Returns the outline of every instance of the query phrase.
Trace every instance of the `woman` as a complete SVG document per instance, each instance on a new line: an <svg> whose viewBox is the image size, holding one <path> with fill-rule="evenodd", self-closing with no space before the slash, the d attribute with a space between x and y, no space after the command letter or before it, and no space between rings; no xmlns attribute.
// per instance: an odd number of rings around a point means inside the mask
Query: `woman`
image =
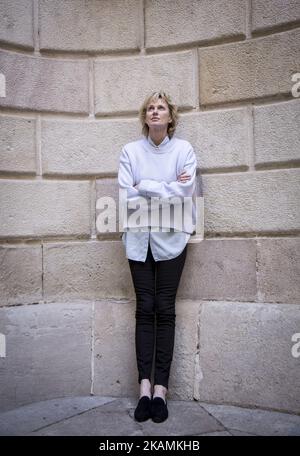
<svg viewBox="0 0 300 456"><path fill-rule="evenodd" d="M133 229L128 225L122 237L128 259L136 296L136 329L135 336L138 379L140 386L140 397L133 416L138 421L144 421L151 417L154 422L161 422L167 419L168 413L166 397L170 370L173 355L175 328L175 298L186 258L188 241L195 228L191 215L181 226L181 230L176 229L174 221L167 220L151 223L149 219L138 225L139 229ZM126 202L141 201L141 196L149 203L152 197L158 197L165 201L172 197L177 197L177 208L179 199L181 208L183 199L191 201L195 192L196 158L192 147L189 142L174 136L178 119L177 108L165 92L159 91L151 94L146 98L140 110L139 116L143 127L143 138L127 144L122 148L118 176L120 190L126 190ZM155 330L156 332L156 348L153 393L151 385L151 372L154 349ZM191 207L194 211L194 202Z"/></svg>

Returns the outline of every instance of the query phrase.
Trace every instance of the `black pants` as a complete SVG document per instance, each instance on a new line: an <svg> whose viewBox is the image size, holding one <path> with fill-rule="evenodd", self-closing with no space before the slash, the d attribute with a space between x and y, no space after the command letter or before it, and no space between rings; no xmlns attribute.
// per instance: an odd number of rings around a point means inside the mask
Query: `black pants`
<svg viewBox="0 0 300 456"><path fill-rule="evenodd" d="M139 374L138 381L140 384L142 379L149 379L151 382L151 371L153 358L155 337L155 328L156 330L156 346L155 361L154 384L164 385L168 389L168 382L174 347L175 325L176 314L175 313L175 302L177 290L185 262L188 243L180 255L173 259L155 262L149 244L146 261L144 262L128 259L136 296L136 328L135 337L137 365Z"/></svg>

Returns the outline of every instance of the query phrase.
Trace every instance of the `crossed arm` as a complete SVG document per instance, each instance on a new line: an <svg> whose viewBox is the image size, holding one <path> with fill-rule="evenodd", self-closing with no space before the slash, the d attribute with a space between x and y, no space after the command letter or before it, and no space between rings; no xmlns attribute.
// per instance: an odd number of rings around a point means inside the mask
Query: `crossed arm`
<svg viewBox="0 0 300 456"><path fill-rule="evenodd" d="M192 196L195 186L196 170L197 164L195 154L192 148L191 148L187 156L183 171L179 175L176 180L169 183L162 181L157 181L153 179L142 179L138 184L134 185L131 167L127 152L123 148L120 160L120 166L118 176L118 180L120 188L127 189L127 196L128 200L134 200L141 196L152 197L152 196L164 198L175 196L179 196L183 197Z"/></svg>

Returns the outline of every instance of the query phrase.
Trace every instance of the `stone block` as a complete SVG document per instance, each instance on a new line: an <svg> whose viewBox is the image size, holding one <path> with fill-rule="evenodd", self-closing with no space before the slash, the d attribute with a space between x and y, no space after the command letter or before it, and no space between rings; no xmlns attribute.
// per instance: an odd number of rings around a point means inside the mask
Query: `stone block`
<svg viewBox="0 0 300 456"><path fill-rule="evenodd" d="M199 325L200 301L181 299L177 295L175 308L176 316L175 337L173 359L171 366L169 382L169 397L173 399L186 400L193 400L197 395L199 380Z"/></svg>
<svg viewBox="0 0 300 456"><path fill-rule="evenodd" d="M155 55L121 58L95 60L95 113L99 115L103 114L124 113L132 111L138 111L147 95L154 91L162 89L168 92L176 104L181 107L190 108L195 106L195 90L193 72L193 56L191 51L186 51L182 52L172 53L161 55Z"/></svg>
<svg viewBox="0 0 300 456"><path fill-rule="evenodd" d="M36 157L35 134L36 125L34 118L22 118L2 115L4 116L0 116L0 135L1 139L0 154L0 168L1 172L30 173L36 173Z"/></svg>
<svg viewBox="0 0 300 456"><path fill-rule="evenodd" d="M285 163L287 162L291 164L296 161L300 162L300 137L299 133L300 115L300 100L284 102L270 105L254 106L254 134L255 162L256 166L272 163Z"/></svg>
<svg viewBox="0 0 300 456"><path fill-rule="evenodd" d="M138 374L135 357L135 301L109 301L95 301L94 365L94 394L103 396L120 396L137 395L139 391L138 380Z"/></svg>
<svg viewBox="0 0 300 456"><path fill-rule="evenodd" d="M43 174L49 175L53 174L80 175L101 175L107 173L117 173L122 146L129 142L134 138L138 139L141 133L141 127L136 119L109 120L101 119L101 121L94 122L73 120L69 121L59 120L42 120L41 145L42 143L42 164Z"/></svg>
<svg viewBox="0 0 300 456"><path fill-rule="evenodd" d="M38 245L21 246L17 245L7 246L0 246L0 279L1 297L0 306L9 305L36 303L42 299L42 247Z"/></svg>
<svg viewBox="0 0 300 456"><path fill-rule="evenodd" d="M15 0L1 0L0 5L1 15L2 19L0 23L0 40L5 43L12 44L32 49L34 45L33 38L33 0L15 2Z"/></svg>
<svg viewBox="0 0 300 456"><path fill-rule="evenodd" d="M209 2L193 0L186 0L183 2L180 0L147 0L145 10L145 25L146 47L149 48L198 42L203 42L222 39L230 37L241 37L245 36L245 12L246 4L237 0L222 2L214 0Z"/></svg>
<svg viewBox="0 0 300 456"><path fill-rule="evenodd" d="M257 240L257 269L258 291L258 297L260 301L271 302L294 303L300 305L300 238L279 238L267 239L261 238Z"/></svg>
<svg viewBox="0 0 300 456"><path fill-rule="evenodd" d="M87 59L83 60L79 60L34 57L29 55L5 51L0 51L0 55L1 71L4 75L6 80L6 97L0 98L0 106L18 109L25 109L37 111L70 112L80 114L89 112L89 104L88 89L89 85L88 64Z"/></svg>
<svg viewBox="0 0 300 456"><path fill-rule="evenodd" d="M90 226L91 222L90 207L90 186L88 182L80 181L21 180L3 179L0 183L0 199L1 215L0 238L35 238L43 236L63 236L70 235L77 236L90 235Z"/></svg>
<svg viewBox="0 0 300 456"><path fill-rule="evenodd" d="M120 228L119 223L119 187L117 178L103 178L96 181L96 192L98 204L101 204L101 209L98 205L99 210L96 207L96 227L97 233L100 238L115 238L119 240L121 237L123 232L119 231ZM112 200L106 200L106 198L112 198ZM107 221L104 220L107 216ZM103 230L108 230L107 232Z"/></svg>
<svg viewBox="0 0 300 456"><path fill-rule="evenodd" d="M219 103L223 103L284 95L288 95L291 91L293 83L291 79L293 74L299 71L300 59L299 46L300 28L293 30L247 41L199 49L200 93L200 105L211 105Z"/></svg>
<svg viewBox="0 0 300 456"><path fill-rule="evenodd" d="M248 115L246 109L232 109L230 110L224 110L187 114L181 114L176 132L177 136L187 140L192 144L197 158L197 163L201 171L208 169L217 169L248 168L249 140L248 134L249 122Z"/></svg>
<svg viewBox="0 0 300 456"><path fill-rule="evenodd" d="M271 28L278 28L281 26L294 23L299 22L300 18L300 4L298 0L252 0L252 30L255 32L262 31Z"/></svg>
<svg viewBox="0 0 300 456"><path fill-rule="evenodd" d="M125 251L121 241L92 241L88 242L48 243L44 244L44 292L45 300L49 301L62 300L66 301L82 299L97 299L108 298L119 299L132 297L134 293L128 262L125 255Z"/></svg>
<svg viewBox="0 0 300 456"><path fill-rule="evenodd" d="M300 306L286 304L222 302L207 302L202 304L200 319L200 363L202 378L199 383L199 399L205 402L265 408L296 413L300 412L300 386L299 382L300 368L299 358L294 358L291 351L293 344L291 340L292 335L299 332L300 318Z"/></svg>
<svg viewBox="0 0 300 456"><path fill-rule="evenodd" d="M89 395L91 386L92 303L73 303L67 304L55 303L49 304L31 305L0 309L0 332L6 335L6 358L0 358L0 407L2 411L11 409L29 403L62 396Z"/></svg>
<svg viewBox="0 0 300 456"><path fill-rule="evenodd" d="M179 286L178 293L179 298L197 299L228 300L250 301L255 300L256 294L256 250L255 241L251 239L233 239L229 240L223 239L206 239L200 243L188 245L187 257Z"/></svg>
<svg viewBox="0 0 300 456"><path fill-rule="evenodd" d="M299 210L300 188L299 169L288 169L286 170L278 170L229 174L203 175L204 211L205 232L210 233L261 233L292 233L300 228L300 214Z"/></svg>
<svg viewBox="0 0 300 456"><path fill-rule="evenodd" d="M139 24L139 0L133 0L120 1L116 0L89 0L87 3L80 0L66 0L62 2L58 0L53 0L50 2L46 0L41 0L39 6L40 36L40 46L41 50L50 49L68 51L81 51L85 52L92 51L102 52L106 51L127 50L135 50L140 47Z"/></svg>

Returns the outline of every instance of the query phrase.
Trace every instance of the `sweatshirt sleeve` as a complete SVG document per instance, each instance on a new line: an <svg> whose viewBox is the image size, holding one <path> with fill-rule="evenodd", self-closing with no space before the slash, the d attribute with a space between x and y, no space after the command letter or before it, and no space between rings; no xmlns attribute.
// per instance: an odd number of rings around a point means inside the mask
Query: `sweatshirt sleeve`
<svg viewBox="0 0 300 456"><path fill-rule="evenodd" d="M119 187L127 190L127 201L134 200L141 195L139 191L133 187L134 183L130 161L126 150L123 146L122 150L119 163L118 179Z"/></svg>
<svg viewBox="0 0 300 456"><path fill-rule="evenodd" d="M119 189L123 190L123 195L119 193L120 198L120 202L122 206L128 208L132 202L131 208L137 207L138 204L139 210L144 213L148 213L150 199L146 195L142 195L137 188L134 188L134 179L132 171L131 163L128 154L124 146L120 156L118 176Z"/></svg>
<svg viewBox="0 0 300 456"><path fill-rule="evenodd" d="M166 198L174 196L187 197L192 196L195 189L196 181L196 173L197 163L195 154L192 145L189 151L183 168L181 172L185 171L192 177L186 182L173 181L169 183L162 181L159 182L155 180L149 179L142 179L138 185L138 187L140 194L146 196L150 197L155 196L163 198Z"/></svg>

